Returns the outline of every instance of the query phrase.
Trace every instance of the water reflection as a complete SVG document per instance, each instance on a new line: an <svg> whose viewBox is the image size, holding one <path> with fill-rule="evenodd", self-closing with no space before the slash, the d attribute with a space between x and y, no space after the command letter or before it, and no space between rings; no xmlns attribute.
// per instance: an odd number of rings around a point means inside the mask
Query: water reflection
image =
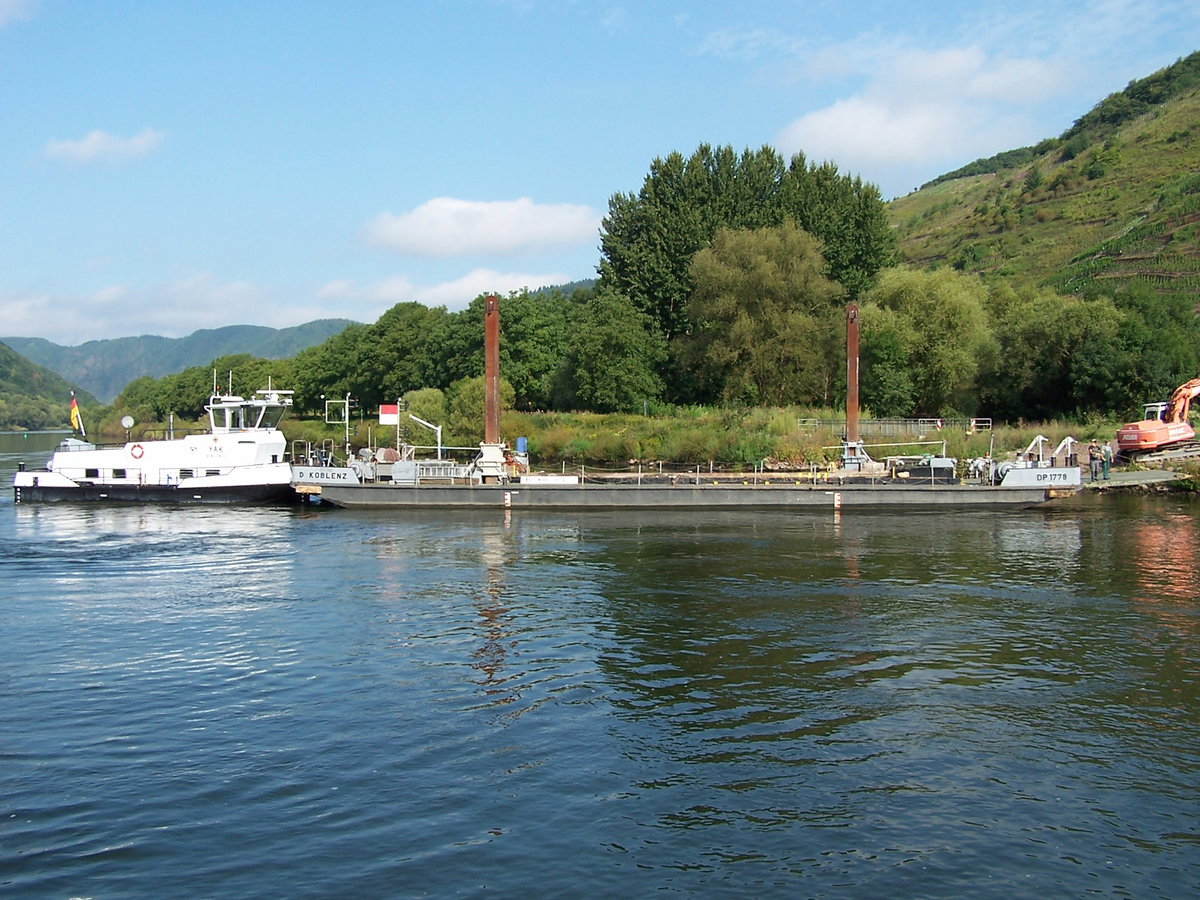
<svg viewBox="0 0 1200 900"><path fill-rule="evenodd" d="M1196 522L1177 506L1115 507L1057 513L620 515L294 514L284 511L27 508L0 512L5 633L10 643L0 720L16 742L0 780L16 801L4 863L39 894L95 877L93 893L144 893L181 871L211 889L213 858L239 873L226 892L249 895L279 893L278 870L322 893L388 894L398 884L422 884L441 894L555 895L649 893L746 896L1013 896L1055 884L1063 894L1128 894L1135 883L1184 897L1197 876L1195 803L1200 710L1195 571L1165 568L1160 560L1196 559ZM148 861L104 882L80 833Z"/></svg>
<svg viewBox="0 0 1200 900"><path fill-rule="evenodd" d="M505 571L515 560L516 554L511 552L512 534L508 527L485 527L481 534L481 561L484 566L484 575L475 599L481 634L481 642L474 652L474 665L484 676L479 683L493 702L505 705L517 698L512 691L504 687L507 678L503 673L508 652L516 647L516 642L512 637L513 619L503 600L505 589Z"/></svg>
<svg viewBox="0 0 1200 900"><path fill-rule="evenodd" d="M1200 530L1195 516L1178 512L1170 512L1153 520L1144 520L1129 532L1132 562L1136 574L1140 602L1154 604L1175 604L1178 614L1189 608L1194 614L1175 615L1177 624L1195 625L1194 607L1200 597ZM1171 615L1171 609L1161 609L1163 615Z"/></svg>
<svg viewBox="0 0 1200 900"><path fill-rule="evenodd" d="M764 518L733 529L727 523L644 526L626 540L614 534L601 551L611 570L602 587L617 637L600 664L619 692L613 703L622 715L645 725L627 751L632 758L671 758L677 768L644 781L644 789L673 791L708 780L695 767L719 766L725 773L700 804L681 791L668 820L700 825L715 819L755 822L779 813L780 793L806 795L813 806L794 809L806 822L821 814L848 825L840 809L862 812L863 797L960 795L946 775L974 784L976 812L1008 817L1014 799L1003 785L1020 781L1016 771L1045 753L1069 767L1113 759L1144 743L1136 715L1097 716L1086 713L1093 703L1128 706L1132 684L1123 677L1138 637L1109 627L1110 609L1094 600L1108 589L1107 573L1083 566L1095 522L1082 516L996 515L849 517L804 520ZM1159 555L1196 559L1194 520L1164 521L1146 540L1167 546L1135 548L1132 555L1160 581L1179 577L1195 601L1195 576L1157 565ZM1031 792L1044 801L1053 787L1042 783ZM820 796L813 794L812 778L824 781ZM1124 699L1108 690L1124 683ZM1194 604L1185 616L1194 626Z"/></svg>
<svg viewBox="0 0 1200 900"><path fill-rule="evenodd" d="M205 509L132 505L120 506L60 504L24 505L9 506L0 529L0 554L10 575L25 571L30 580L13 584L10 590L17 594L35 583L50 588L58 601L91 608L106 605L114 609L140 604L146 617L187 615L200 610L218 607L226 610L266 602L289 590L295 567L290 531L293 521L288 511L251 508Z"/></svg>

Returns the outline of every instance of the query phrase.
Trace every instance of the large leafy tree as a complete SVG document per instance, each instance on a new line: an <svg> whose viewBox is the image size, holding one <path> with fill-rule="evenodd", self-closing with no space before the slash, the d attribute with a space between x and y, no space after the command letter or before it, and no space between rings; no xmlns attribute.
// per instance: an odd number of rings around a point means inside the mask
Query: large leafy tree
<svg viewBox="0 0 1200 900"><path fill-rule="evenodd" d="M876 285L863 295L861 322L862 365L860 393L868 404L890 394L892 411L937 415L975 412L978 406L978 378L996 356L996 343L987 310L987 289L977 278L950 270L918 271L895 268L882 273ZM885 363L879 375L882 390L875 394L875 374L869 364L881 360Z"/></svg>
<svg viewBox="0 0 1200 900"><path fill-rule="evenodd" d="M634 411L642 409L645 402L659 400L664 386L657 370L668 354L665 343L644 314L625 296L602 287L584 304L578 306L572 319L569 350L560 370L554 404L560 408L589 410L601 412Z"/></svg>
<svg viewBox="0 0 1200 900"><path fill-rule="evenodd" d="M804 229L821 240L830 277L844 286L848 299L855 299L874 282L877 273L895 261L894 234L887 219L885 207L877 187L856 177L840 174L833 163L809 164L801 153L792 157L779 189L782 217L792 219Z"/></svg>
<svg viewBox="0 0 1200 900"><path fill-rule="evenodd" d="M691 327L686 310L692 291L691 260L696 253L709 245L717 229L751 230L793 221L822 241L831 279L843 284L852 298L869 285L877 272L895 258L894 239L876 186L839 174L833 164L810 165L800 153L787 164L770 146L737 154L729 147L714 148L704 143L687 159L677 152L654 160L638 194L614 194L602 226L600 275L604 285L633 299L669 340L688 333Z"/></svg>
<svg viewBox="0 0 1200 900"><path fill-rule="evenodd" d="M354 361L358 358L358 346L365 341L369 326L354 324L320 344L301 351L294 359L296 400L297 409L301 412L319 412L323 410L322 397L339 398L352 391L351 387L354 377Z"/></svg>
<svg viewBox="0 0 1200 900"><path fill-rule="evenodd" d="M501 303L501 373L513 387L515 406L525 409L547 409L551 407L555 380L568 353L570 336L570 319L576 304L558 291L534 293L523 291L512 295Z"/></svg>
<svg viewBox="0 0 1200 900"><path fill-rule="evenodd" d="M437 350L448 331L450 314L442 307L429 307L417 302L396 304L365 330L352 358L353 367L346 380L347 390L368 409L400 397L407 391L445 383L445 370Z"/></svg>
<svg viewBox="0 0 1200 900"><path fill-rule="evenodd" d="M916 325L908 316L891 309L876 307L870 311L870 326L865 340L860 340L860 401L863 407L877 417L909 417L917 412L917 389L910 356L919 344Z"/></svg>
<svg viewBox="0 0 1200 900"><path fill-rule="evenodd" d="M691 373L711 398L757 404L826 403L845 361L839 349L843 288L828 278L819 240L789 221L781 225L749 231L717 230L710 247L696 253L690 271L695 287L687 309L693 333L684 341L684 355Z"/></svg>
<svg viewBox="0 0 1200 900"><path fill-rule="evenodd" d="M1065 414L1100 413L1137 406L1140 389L1139 369L1144 331L1134 317L1116 308L1109 297L1083 298L1057 295L1048 291L1023 293L1006 305L998 327L1001 351L993 370L984 378L983 399L992 413L1004 417L1049 418Z"/></svg>
<svg viewBox="0 0 1200 900"><path fill-rule="evenodd" d="M1121 343L1133 357L1133 366L1124 407L1132 414L1142 403L1165 398L1180 384L1200 374L1200 319L1196 314L1194 298L1180 293L1160 293L1148 285L1135 283L1123 287L1112 296L1112 303L1124 316ZM1088 299L1099 299L1091 294Z"/></svg>
<svg viewBox="0 0 1200 900"><path fill-rule="evenodd" d="M303 410L313 411L322 409L321 397L340 398L347 394L361 403L363 409L371 409L383 402L393 402L408 391L428 386L441 387L448 383L445 360L442 351L453 317L442 307L429 307L417 302L395 304L371 325L353 325L319 345L302 351L296 356L297 404Z"/></svg>
<svg viewBox="0 0 1200 900"><path fill-rule="evenodd" d="M150 376L140 376L127 384L113 402L113 409L122 415L129 414L138 422L152 421L162 417L163 412L158 405L158 380Z"/></svg>

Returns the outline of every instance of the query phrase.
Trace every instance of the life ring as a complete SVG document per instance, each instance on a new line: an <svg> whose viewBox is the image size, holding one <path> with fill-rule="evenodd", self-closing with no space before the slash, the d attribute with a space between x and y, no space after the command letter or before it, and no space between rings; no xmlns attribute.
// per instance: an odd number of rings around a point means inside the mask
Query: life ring
<svg viewBox="0 0 1200 900"><path fill-rule="evenodd" d="M134 444L130 449L130 455L135 459L141 459L144 453L144 447L140 444Z"/></svg>

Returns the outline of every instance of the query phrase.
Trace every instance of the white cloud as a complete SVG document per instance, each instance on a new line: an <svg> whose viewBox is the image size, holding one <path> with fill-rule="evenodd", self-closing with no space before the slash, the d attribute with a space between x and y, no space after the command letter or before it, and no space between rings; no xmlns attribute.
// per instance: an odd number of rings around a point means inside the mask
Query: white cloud
<svg viewBox="0 0 1200 900"><path fill-rule="evenodd" d="M45 157L78 165L83 165L96 162L119 162L148 155L158 148L165 138L165 133L148 127L137 135L126 138L116 136L100 130L94 130L79 140L49 140L44 150Z"/></svg>
<svg viewBox="0 0 1200 900"><path fill-rule="evenodd" d="M372 284L367 288L365 294L369 299L389 305L393 305L397 303L414 301L416 298L414 294L416 287L410 280L402 277L392 277Z"/></svg>
<svg viewBox="0 0 1200 900"><path fill-rule="evenodd" d="M27 19L41 0L0 0L0 29L12 22Z"/></svg>
<svg viewBox="0 0 1200 900"><path fill-rule="evenodd" d="M369 243L414 256L440 258L481 253L508 254L530 253L558 245L579 243L597 239L601 215L589 206L569 204L537 204L527 197L513 201L483 202L441 197L429 200L410 212L399 215L383 212L366 224L364 232Z"/></svg>
<svg viewBox="0 0 1200 900"><path fill-rule="evenodd" d="M132 297L129 288L123 285L108 285L79 300L77 316L98 319L111 318L120 319L126 317L133 306L139 305L145 299Z"/></svg>
<svg viewBox="0 0 1200 900"><path fill-rule="evenodd" d="M315 297L319 300L336 300L350 295L353 289L353 282L346 280L335 280L322 285L315 293Z"/></svg>
<svg viewBox="0 0 1200 900"><path fill-rule="evenodd" d="M237 312L261 299L263 295L260 287L244 281L220 282L208 273L201 273L177 281L157 289L168 304L176 304L188 307L203 305L218 307L210 312L228 324L235 320Z"/></svg>
<svg viewBox="0 0 1200 900"><path fill-rule="evenodd" d="M864 94L900 103L916 98L927 101L936 98L951 103L969 100L985 100L1013 104L1028 105L1059 89L1064 82L1064 67L1060 64L1036 59L989 56L980 46L964 46L928 51L906 50L873 58Z"/></svg>
<svg viewBox="0 0 1200 900"><path fill-rule="evenodd" d="M1068 65L1031 59L998 60L994 66L983 67L973 75L968 86L969 91L973 96L1015 104L1025 105L1055 94L1064 88L1069 79Z"/></svg>
<svg viewBox="0 0 1200 900"><path fill-rule="evenodd" d="M0 317L6 334L41 336L61 345L72 345L95 339L152 334L170 337L182 336L203 328L218 328L233 324L291 325L302 322L288 304L276 303L260 287L244 282L219 282L210 275L201 274L170 283L137 288L118 284L107 285L85 295L0 294Z"/></svg>
<svg viewBox="0 0 1200 900"><path fill-rule="evenodd" d="M311 318L344 317L362 321L373 321L390 307L402 302L419 302L431 307L443 306L452 311L464 309L474 299L482 294L493 292L504 295L512 291L529 290L570 282L572 277L561 273L535 273L503 272L487 268L477 268L458 278L433 285L418 285L409 278L398 276L360 285L348 280L331 281L318 288L313 295L318 303Z"/></svg>
<svg viewBox="0 0 1200 900"><path fill-rule="evenodd" d="M536 274L501 272L485 268L477 268L458 279L421 290L421 300L428 305L445 305L449 310L464 309L475 297L488 292L494 292L502 295L527 288L531 290L572 281L571 277L560 273Z"/></svg>
<svg viewBox="0 0 1200 900"><path fill-rule="evenodd" d="M55 313L56 306L54 298L47 294L13 293L0 293L0 319L3 323L4 334L14 336L46 336L50 340L61 343L49 335L48 327L55 323L64 323L64 317L61 312Z"/></svg>
<svg viewBox="0 0 1200 900"><path fill-rule="evenodd" d="M882 52L869 61L861 57L858 64L870 67L862 88L855 94L805 114L786 125L777 135L776 144L785 155L803 151L811 161L833 160L843 171L862 173L870 180L880 181L886 197L907 189L914 168L930 170L958 165L976 157L1041 139L1047 134L1036 133L1031 110L1037 102L1063 88L1066 68L1045 61L991 56L976 45L924 51Z"/></svg>
<svg viewBox="0 0 1200 900"><path fill-rule="evenodd" d="M833 160L843 169L872 169L881 164L918 161L927 158L934 142L941 140L943 151L948 136L956 127L954 111L944 106L911 104L905 108L892 106L861 97L838 101L829 107L805 115L788 125L777 138L777 143L786 155L802 151L813 162Z"/></svg>

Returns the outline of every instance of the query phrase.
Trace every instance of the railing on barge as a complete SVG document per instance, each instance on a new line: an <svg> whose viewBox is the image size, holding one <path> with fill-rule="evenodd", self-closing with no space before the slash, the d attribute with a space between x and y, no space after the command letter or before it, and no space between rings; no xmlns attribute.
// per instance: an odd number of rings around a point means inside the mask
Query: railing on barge
<svg viewBox="0 0 1200 900"><path fill-rule="evenodd" d="M992 418L977 417L973 418L872 418L859 420L859 431L862 436L873 436L928 435L940 431L961 431L969 433L992 430ZM798 418L797 427L809 433L824 431L835 433L845 433L846 419Z"/></svg>

